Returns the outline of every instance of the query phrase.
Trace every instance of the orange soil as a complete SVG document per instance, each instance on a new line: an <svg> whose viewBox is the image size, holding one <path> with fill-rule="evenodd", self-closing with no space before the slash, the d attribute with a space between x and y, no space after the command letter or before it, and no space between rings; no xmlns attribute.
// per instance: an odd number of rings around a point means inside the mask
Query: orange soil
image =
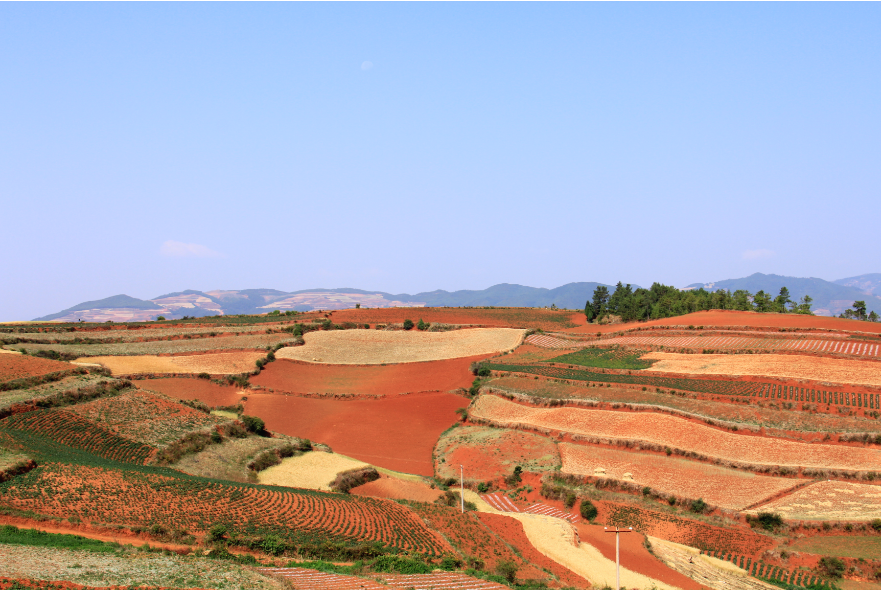
<svg viewBox="0 0 881 590"><path fill-rule="evenodd" d="M562 473L609 478L627 482L624 473L631 473L630 482L679 497L695 499L700 498L712 505L728 509L740 510L804 482L800 480L762 476L746 471L720 467L674 457L667 457L656 453L635 452L591 446L562 443L559 446L563 464ZM605 473L596 473L596 468L602 468Z"/></svg>
<svg viewBox="0 0 881 590"><path fill-rule="evenodd" d="M538 308L503 308L489 309L467 308L382 308L380 309L355 309L337 310L330 313L329 318L335 323L350 322L376 324L402 323L407 318L415 322L421 319L429 323L439 323L459 325L476 325L496 327L529 328L540 328L544 330L561 330L567 322L579 326L587 324L584 314Z"/></svg>
<svg viewBox="0 0 881 590"><path fill-rule="evenodd" d="M646 322L636 322L608 325L598 325L592 324L556 331L587 333L609 333L641 327L660 326L686 326L690 325L707 327L712 326L738 326L780 328L827 329L856 332L881 333L881 323L868 322L820 316L811 316L796 314L763 313L725 310L715 310L697 312L685 315Z"/></svg>
<svg viewBox="0 0 881 590"><path fill-rule="evenodd" d="M513 518L507 516L487 513L478 513L478 518L489 528L506 542L517 549L524 560L543 569L547 570L554 574L562 585L580 588L589 588L591 583L539 552L529 541L520 522ZM679 586L684 590L688 590L685 586Z"/></svg>
<svg viewBox="0 0 881 590"><path fill-rule="evenodd" d="M620 534L620 559L627 569L684 590L701 590L703 586L691 579L668 567L646 549L643 544L644 535L636 532ZM615 560L615 533L606 533L601 525L577 524L577 528L580 540L597 548L604 557L613 561Z"/></svg>
<svg viewBox="0 0 881 590"><path fill-rule="evenodd" d="M254 384L280 391L295 393L347 393L381 395L429 391L447 391L470 386L474 378L469 369L471 363L485 358L489 355L414 363L404 363L384 366L326 365L283 359L267 364L263 371L249 380Z"/></svg>
<svg viewBox="0 0 881 590"><path fill-rule="evenodd" d="M431 393L397 396L375 400L349 400L345 401L265 394L249 393L245 413L265 419L266 429L327 444L337 452L391 470L429 476L433 475L432 451L440 434L457 420L456 410L468 406L468 399L449 393Z"/></svg>
<svg viewBox="0 0 881 590"><path fill-rule="evenodd" d="M499 426L514 427L519 425L617 441L632 440L670 447L728 461L764 465L780 465L826 469L881 470L881 452L876 449L827 444L812 444L754 435L744 432L733 433L682 418L653 412L633 412L576 408L539 408L512 402L493 395L482 395L468 411L473 418L488 420Z"/></svg>
<svg viewBox="0 0 881 590"><path fill-rule="evenodd" d="M470 426L462 426L448 433L438 444L436 448L438 462L442 459L444 463L438 463L436 470L440 477L458 477L460 464L464 467L468 480L489 481L511 474L516 466L520 465L525 471L549 471L560 465L559 453L555 444L548 438L532 433L516 430L490 429L488 434L485 428ZM483 435L468 437L469 431L474 431Z"/></svg>
<svg viewBox="0 0 881 590"><path fill-rule="evenodd" d="M0 382L44 375L61 371L67 371L77 368L69 363L20 354L4 354L0 356Z"/></svg>
<svg viewBox="0 0 881 590"><path fill-rule="evenodd" d="M405 500L421 502L434 502L444 493L437 489L433 489L426 484L387 476L383 474L379 479L352 489L350 493L357 495L396 500Z"/></svg>
<svg viewBox="0 0 881 590"><path fill-rule="evenodd" d="M238 392L239 388L231 386L221 386L204 379L188 378L163 378L132 381L137 388L165 394L175 399L196 400L202 401L213 407L234 405L239 403L242 397Z"/></svg>

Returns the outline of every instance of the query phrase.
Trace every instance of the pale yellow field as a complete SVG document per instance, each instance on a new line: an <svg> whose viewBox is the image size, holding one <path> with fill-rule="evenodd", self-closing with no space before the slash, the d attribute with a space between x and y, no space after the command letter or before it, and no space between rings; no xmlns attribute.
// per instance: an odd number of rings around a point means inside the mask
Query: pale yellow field
<svg viewBox="0 0 881 590"><path fill-rule="evenodd" d="M514 349L522 342L525 330L502 328L460 329L447 332L421 332L415 329L408 331L356 330L323 331L306 333L304 346L282 348L275 355L280 358L330 364L375 364L417 362L493 354Z"/></svg>
<svg viewBox="0 0 881 590"><path fill-rule="evenodd" d="M751 513L766 512L778 513L783 519L802 520L834 520L867 521L881 517L881 486L837 481L821 481L796 491L791 494L762 505L751 511Z"/></svg>
<svg viewBox="0 0 881 590"><path fill-rule="evenodd" d="M99 364L111 370L114 375L148 373L186 373L235 374L247 372L254 370L256 360L266 355L262 352L250 351L233 352L178 356L154 356L150 355L128 356L107 356L85 357L76 359L75 364Z"/></svg>
<svg viewBox="0 0 881 590"><path fill-rule="evenodd" d="M335 479L338 473L353 469L367 467L368 464L338 454L316 451L312 451L299 456L283 459L281 464L273 466L259 473L258 480L260 484L329 491L331 482Z"/></svg>
<svg viewBox="0 0 881 590"><path fill-rule="evenodd" d="M9 350L1 348L0 349L0 353L11 354L21 354L20 352L16 351Z"/></svg>
<svg viewBox="0 0 881 590"><path fill-rule="evenodd" d="M650 371L699 374L734 375L754 375L814 380L846 384L881 385L881 363L874 361L839 359L794 355L768 354L742 355L705 355L653 352L640 357L647 360L659 360L651 367Z"/></svg>

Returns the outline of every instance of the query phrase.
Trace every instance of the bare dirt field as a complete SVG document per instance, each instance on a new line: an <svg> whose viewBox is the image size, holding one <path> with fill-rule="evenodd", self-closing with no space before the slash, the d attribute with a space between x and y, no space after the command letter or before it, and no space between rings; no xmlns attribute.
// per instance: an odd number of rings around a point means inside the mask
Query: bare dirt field
<svg viewBox="0 0 881 590"><path fill-rule="evenodd" d="M222 444L213 444L206 447L200 452L186 455L174 464L173 468L189 474L203 477L240 482L249 482L250 471L247 467L248 463L264 450L288 444L289 438L269 438L254 436L250 436L246 438L225 440Z"/></svg>
<svg viewBox="0 0 881 590"><path fill-rule="evenodd" d="M821 481L758 507L750 512L775 512L785 519L800 520L833 520L866 521L881 517L881 486L837 481Z"/></svg>
<svg viewBox="0 0 881 590"><path fill-rule="evenodd" d="M260 484L330 491L330 484L340 472L365 467L369 464L341 455L317 451L312 451L299 456L283 459L281 463L270 467L258 474L258 480Z"/></svg>
<svg viewBox="0 0 881 590"><path fill-rule="evenodd" d="M247 414L264 418L268 430L327 444L336 452L391 470L429 476L433 475L432 451L439 435L458 419L456 410L467 406L468 400L462 396L446 393L431 393L395 396L376 400L344 400L318 399L272 394L249 393L245 408Z"/></svg>
<svg viewBox="0 0 881 590"><path fill-rule="evenodd" d="M414 363L405 363L383 366L326 365L281 359L267 365L260 374L250 379L253 384L284 392L299 393L338 393L384 395L425 391L448 391L469 387L474 378L469 369L470 363L486 358L483 356Z"/></svg>
<svg viewBox="0 0 881 590"><path fill-rule="evenodd" d="M246 351L215 353L178 356L153 356L149 355L135 356L103 356L79 358L75 362L97 363L111 370L114 375L127 374L160 373L190 373L197 374L203 372L211 374L236 374L254 370L256 360L265 356L266 352Z"/></svg>
<svg viewBox="0 0 881 590"><path fill-rule="evenodd" d="M845 557L877 560L881 558L881 536L875 535L835 535L833 536L814 536L797 539L786 547L787 550L837 557Z"/></svg>
<svg viewBox="0 0 881 590"><path fill-rule="evenodd" d="M615 441L644 441L651 444L679 449L722 460L760 465L818 468L822 469L881 470L881 451L875 449L837 445L804 443L768 437L729 432L674 416L648 412L631 412L574 408L539 408L518 404L493 395L482 395L470 408L469 413L472 417L487 419L500 426L524 425Z"/></svg>
<svg viewBox="0 0 881 590"><path fill-rule="evenodd" d="M824 382L876 386L881 386L881 366L878 362L846 359L834 359L809 356L770 354L742 355L688 354L652 352L641 356L642 359L659 361L652 366L651 371L686 374L739 375L756 375L797 379L807 379Z"/></svg>
<svg viewBox="0 0 881 590"><path fill-rule="evenodd" d="M396 500L405 500L432 503L444 494L440 490L432 488L428 485L420 482L401 479L383 474L379 479L349 490L351 494Z"/></svg>
<svg viewBox="0 0 881 590"><path fill-rule="evenodd" d="M25 355L19 354L3 354L0 358L0 382L9 381L30 377L35 377L63 371L68 371L76 368L69 363Z"/></svg>
<svg viewBox="0 0 881 590"><path fill-rule="evenodd" d="M727 509L739 510L799 484L801 480L762 476L750 472L720 467L674 457L567 443L561 443L559 447L562 458L562 473L599 477L632 482L641 486L648 486L660 492L690 499L702 499L711 505Z"/></svg>
<svg viewBox="0 0 881 590"><path fill-rule="evenodd" d="M440 477L459 477L459 465L463 465L469 480L489 481L512 473L515 467L519 465L526 471L533 472L551 471L560 466L560 459L557 447L551 439L540 435L522 431L479 426L460 426L445 433L438 442L436 448L436 471Z"/></svg>
<svg viewBox="0 0 881 590"><path fill-rule="evenodd" d="M305 345L281 349L275 355L280 358L327 364L384 364L429 361L493 354L518 347L526 331L504 328L458 330L443 332L364 330L348 330L312 332L304 335Z"/></svg>

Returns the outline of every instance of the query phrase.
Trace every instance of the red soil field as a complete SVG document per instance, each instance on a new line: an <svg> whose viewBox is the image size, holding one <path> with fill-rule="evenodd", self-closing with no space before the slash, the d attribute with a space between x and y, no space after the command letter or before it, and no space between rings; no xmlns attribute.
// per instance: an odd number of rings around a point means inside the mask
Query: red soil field
<svg viewBox="0 0 881 590"><path fill-rule="evenodd" d="M0 354L0 382L10 381L24 378L40 376L61 371L69 371L77 368L69 363L20 354Z"/></svg>
<svg viewBox="0 0 881 590"><path fill-rule="evenodd" d="M375 400L344 400L319 399L273 394L259 394L249 393L245 413L265 419L266 429L327 444L337 452L391 470L429 476L433 475L432 450L440 434L458 419L456 410L468 406L467 398L448 393L429 393L397 396Z"/></svg>
<svg viewBox="0 0 881 590"><path fill-rule="evenodd" d="M490 309L468 308L384 308L380 309L351 309L332 311L328 317L335 323L351 322L375 324L402 323L406 318L417 322L420 318L429 323L438 323L462 325L477 325L493 327L532 328L540 328L547 331L552 330L558 331L568 327L586 325L585 314L538 308L502 308Z"/></svg>
<svg viewBox="0 0 881 590"><path fill-rule="evenodd" d="M190 378L162 378L158 379L137 380L132 382L137 388L162 393L174 399L195 400L201 401L212 407L236 405L241 401L240 388L232 386L221 386L204 379Z"/></svg>
<svg viewBox="0 0 881 590"><path fill-rule="evenodd" d="M397 500L397 499L432 503L444 494L439 489L433 489L426 484L414 481L410 481L388 476L383 474L379 479L357 487L350 490L350 494Z"/></svg>
<svg viewBox="0 0 881 590"><path fill-rule="evenodd" d="M568 586L580 588L589 588L591 583L539 552L529 541L520 522L513 518L506 516L487 513L478 513L478 517L482 522L507 543L516 548L527 562L549 571L557 577L562 586ZM678 586L684 590L690 590L687 586Z"/></svg>
<svg viewBox="0 0 881 590"><path fill-rule="evenodd" d="M530 472L543 472L550 471L560 466L560 457L556 445L547 437L524 431L464 425L450 431L440 439L435 447L437 458L436 473L441 477L459 477L459 465L464 466L466 477L470 480L489 481L511 474L517 465Z"/></svg>
<svg viewBox="0 0 881 590"><path fill-rule="evenodd" d="M697 312L685 315L646 322L636 322L608 325L587 325L557 331L592 333L607 333L633 329L639 327L662 326L731 326L766 327L775 328L828 329L845 331L874 333L881 334L881 323L877 323L820 316L812 316L796 314L763 313L726 310L714 310Z"/></svg>
<svg viewBox="0 0 881 590"><path fill-rule="evenodd" d="M260 374L249 379L253 384L284 392L299 393L342 393L375 395L408 393L427 391L447 391L470 387L474 377L469 369L470 363L484 359L489 355L414 363L403 363L383 366L379 365L362 366L352 365L327 365L280 359L268 364Z"/></svg>
<svg viewBox="0 0 881 590"><path fill-rule="evenodd" d="M620 561L627 569L684 590L702 590L702 585L667 566L649 552L643 545L644 535L635 532L620 534ZM577 524L580 540L596 547L607 560L615 561L615 534L605 532L601 525Z"/></svg>

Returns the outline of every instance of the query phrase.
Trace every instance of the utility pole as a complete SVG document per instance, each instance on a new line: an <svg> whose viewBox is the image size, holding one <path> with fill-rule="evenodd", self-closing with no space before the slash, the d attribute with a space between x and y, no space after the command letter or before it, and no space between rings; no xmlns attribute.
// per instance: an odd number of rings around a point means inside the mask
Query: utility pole
<svg viewBox="0 0 881 590"><path fill-rule="evenodd" d="M464 513L464 466L460 464L460 496L461 512Z"/></svg>
<svg viewBox="0 0 881 590"><path fill-rule="evenodd" d="M604 532L614 532L616 535L616 590L620 590L621 587L620 582L620 572L619 533L625 533L632 532L632 526L627 529L620 529L617 527L611 530L607 527L604 527Z"/></svg>

